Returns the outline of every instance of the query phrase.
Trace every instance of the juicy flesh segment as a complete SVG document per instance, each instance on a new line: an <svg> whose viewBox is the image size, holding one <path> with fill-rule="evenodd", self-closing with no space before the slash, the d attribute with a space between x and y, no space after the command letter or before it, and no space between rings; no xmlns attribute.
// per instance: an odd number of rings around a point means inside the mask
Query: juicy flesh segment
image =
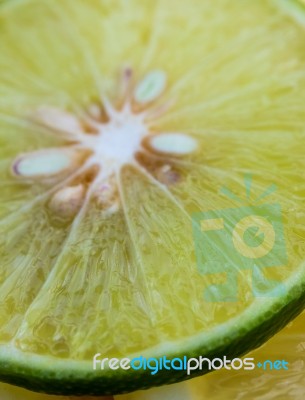
<svg viewBox="0 0 305 400"><path fill-rule="evenodd" d="M192 227L192 213L239 206L234 200L219 194L222 187L226 186L247 205L274 183L278 190L269 196L268 203L281 203L289 263L285 267L268 269L269 275L285 281L304 259L304 177L305 75L304 31L269 1L219 0L165 1L34 1L4 8L0 15L1 84L0 119L1 190L0 195L0 346L11 345L24 352L81 360L90 359L98 351L110 357L144 350L164 342L178 340L209 329L238 315L257 299L251 294L252 276L245 271L239 276L238 299L235 303L204 302L203 291L209 284L226 279L225 273L202 275L197 268ZM244 174L253 174L251 199L247 198L244 185Z"/></svg>

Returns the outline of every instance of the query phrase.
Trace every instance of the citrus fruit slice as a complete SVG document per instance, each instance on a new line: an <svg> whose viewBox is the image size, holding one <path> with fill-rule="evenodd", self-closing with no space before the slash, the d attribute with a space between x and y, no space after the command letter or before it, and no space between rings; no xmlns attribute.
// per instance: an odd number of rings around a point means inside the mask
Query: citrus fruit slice
<svg viewBox="0 0 305 400"><path fill-rule="evenodd" d="M178 381L191 377L181 368L163 369L154 374L149 368L118 368L116 360L109 365L109 359L144 357L237 357L260 345L300 312L305 303L304 240L304 158L303 153L305 114L305 35L299 5L293 2L208 0L153 2L129 1L27 0L3 2L0 11L1 84L0 121L1 190L0 195L0 378L6 382L54 394L114 394ZM205 368L193 370L191 376L208 372Z"/></svg>

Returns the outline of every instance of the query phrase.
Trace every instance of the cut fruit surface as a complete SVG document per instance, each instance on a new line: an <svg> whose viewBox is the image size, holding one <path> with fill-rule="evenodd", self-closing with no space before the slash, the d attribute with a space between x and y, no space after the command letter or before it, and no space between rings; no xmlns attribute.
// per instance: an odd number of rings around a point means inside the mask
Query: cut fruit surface
<svg viewBox="0 0 305 400"><path fill-rule="evenodd" d="M260 345L302 310L305 302L305 206L304 154L305 130L305 30L301 23L304 12L297 2L264 0L249 1L239 0L131 1L30 0L4 3L0 8L0 92L0 171L2 186L0 196L0 379L38 391L59 394L112 394L135 390L189 378L184 370L161 371L155 376L148 370L93 370L92 358L97 353L106 358L160 357L239 356ZM194 371L194 375L208 371Z"/></svg>

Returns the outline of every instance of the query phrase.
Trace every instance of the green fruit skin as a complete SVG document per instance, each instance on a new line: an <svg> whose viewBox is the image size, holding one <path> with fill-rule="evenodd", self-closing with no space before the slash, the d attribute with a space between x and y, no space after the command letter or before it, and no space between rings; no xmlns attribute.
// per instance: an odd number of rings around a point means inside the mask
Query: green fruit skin
<svg viewBox="0 0 305 400"><path fill-rule="evenodd" d="M192 378L210 372L207 368L200 371L194 371L189 377L185 371L167 370L161 370L155 375L151 375L151 370L115 370L96 371L92 369L85 373L66 369L61 371L43 371L30 365L18 365L9 361L0 361L0 380L8 383L26 388L33 391L57 395L116 395L161 385L174 383ZM205 344L204 336L194 344L193 350L181 348L176 354L163 354L170 358L187 356L189 358L194 357L221 358L225 356L230 359L244 355L248 352L260 346L305 309L305 281L299 281L282 299L275 302L273 307L259 317L252 320L252 324L248 324L239 329L224 330L214 337L212 343Z"/></svg>

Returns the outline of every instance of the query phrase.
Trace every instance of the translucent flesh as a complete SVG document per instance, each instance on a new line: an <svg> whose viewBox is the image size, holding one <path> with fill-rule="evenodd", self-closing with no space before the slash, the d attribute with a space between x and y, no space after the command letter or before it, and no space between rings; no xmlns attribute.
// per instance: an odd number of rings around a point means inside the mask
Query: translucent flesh
<svg viewBox="0 0 305 400"><path fill-rule="evenodd" d="M159 400L160 398L168 400L203 400L207 398L214 400L222 400L224 391L228 400L234 400L238 397L249 400L255 400L259 397L274 400L281 398L293 399L302 397L304 390L304 375L303 371L304 359L304 323L305 315L304 313L296 319L259 349L247 354L247 357L254 357L256 361L275 360L285 359L288 363L288 370L262 370L257 368L248 373L243 370L219 370L207 375L184 382L143 391L139 391L124 395L114 396L114 400ZM0 384L0 395L3 400L52 400L54 396L33 393L17 387L4 384ZM57 396L56 400L63 400L67 397ZM93 397L85 397L84 400L93 400ZM104 396L100 399L107 400Z"/></svg>
<svg viewBox="0 0 305 400"><path fill-rule="evenodd" d="M164 342L178 340L209 329L238 315L255 301L263 301L251 295L251 275L244 271L240 274L238 300L234 303L209 303L204 301L202 289L226 275L200 275L197 268L191 219L194 212L237 207L239 203L218 194L224 184L248 205L244 184L244 173L253 174L252 199L258 197L272 184L277 184L277 191L268 198L268 203L281 203L289 263L281 269L268 269L269 276L284 280L294 273L304 258L304 202L305 51L305 32L270 1L219 0L157 1L38 1L32 0L5 8L0 13L0 95L0 173L1 177L0 206L0 343L4 346L9 343L21 351L89 361L97 351L111 357L144 350ZM10 173L12 161L21 153L64 144L64 140L27 120L28 113L44 104L70 110L78 110L105 94L115 103L118 99L120 70L127 65L132 67L138 80L146 73L156 68L166 71L169 82L163 98L174 101L173 107L153 124L154 132L181 132L196 138L199 144L198 151L180 158L143 152L137 155L138 164L124 166L116 177L122 206L116 213L104 214L91 199L89 206L68 223L62 223L47 207L52 188L68 177L64 176L42 183L22 182ZM171 165L180 177L173 185L161 185L158 178L158 166Z"/></svg>

